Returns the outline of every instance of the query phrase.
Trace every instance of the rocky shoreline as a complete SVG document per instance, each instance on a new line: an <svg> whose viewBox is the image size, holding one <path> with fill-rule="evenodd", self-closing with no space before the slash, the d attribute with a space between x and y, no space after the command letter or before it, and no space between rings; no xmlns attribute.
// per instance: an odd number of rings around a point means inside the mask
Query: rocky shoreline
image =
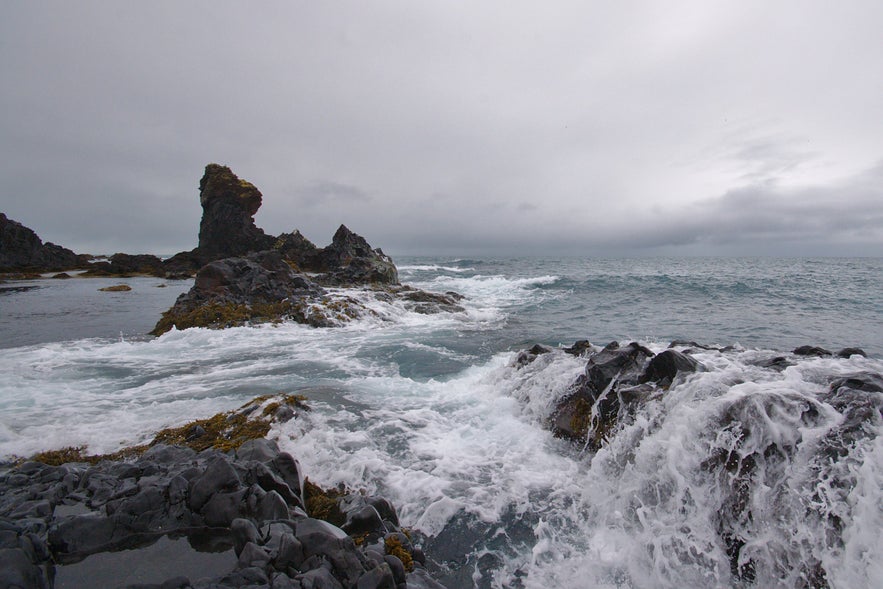
<svg viewBox="0 0 883 589"><path fill-rule="evenodd" d="M275 442L264 437L273 422L294 419L307 408L300 396L259 397L236 411L161 432L149 445L127 449L109 457L83 456L80 448L44 454L5 469L0 476L0 586L27 589L45 589L55 586L75 587L114 586L143 589L310 588L442 588L425 569L426 558L407 529L401 529L395 509L387 499L347 490L323 490L307 480L296 458L280 450ZM130 577L121 563L137 559L150 574L148 579ZM178 542L174 558L157 548ZM181 570L197 570L199 575L182 576ZM210 567L204 559L206 553L213 554Z"/></svg>

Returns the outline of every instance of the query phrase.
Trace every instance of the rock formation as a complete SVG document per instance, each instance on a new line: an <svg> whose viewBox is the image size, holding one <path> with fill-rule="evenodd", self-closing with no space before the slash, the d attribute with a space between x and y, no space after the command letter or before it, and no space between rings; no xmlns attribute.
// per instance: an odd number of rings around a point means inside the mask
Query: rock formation
<svg viewBox="0 0 883 589"><path fill-rule="evenodd" d="M537 360L542 355L554 353L571 355L586 359L585 369L570 386L568 392L557 401L549 418L552 431L556 436L573 441L591 449L598 449L637 406L670 386L677 376L703 370L703 366L685 351L669 349L657 354L635 342L622 346L616 341L599 350L585 340L580 340L569 348L553 349L539 344L518 354L512 366L520 370Z"/></svg>
<svg viewBox="0 0 883 589"><path fill-rule="evenodd" d="M287 320L319 327L339 326L356 318L374 314L365 304L339 291L328 290L318 283L334 285L341 275L347 276L346 284L352 286L350 270L351 266L345 267L330 275L306 275L295 270L277 251L272 250L214 261L200 268L190 291L181 295L170 309L165 312L151 333L159 336L172 328L206 327L221 328L249 324ZM407 310L425 314L465 311L458 303L463 297L455 293L431 293L400 285L379 285L363 282L364 294L386 302L399 301Z"/></svg>
<svg viewBox="0 0 883 589"><path fill-rule="evenodd" d="M328 247L318 248L297 230L275 237L268 235L254 224L254 216L262 203L262 194L253 184L240 178L227 167L212 163L207 165L200 183L200 201L203 211L200 225L198 248L177 254L164 263L165 273L170 274L193 273L206 264L229 257L239 257L256 252L275 250L288 262L301 271L325 274L321 281L327 284L340 285L367 284L398 284L397 270L391 259L380 250L371 248L365 239L341 224Z"/></svg>
<svg viewBox="0 0 883 589"><path fill-rule="evenodd" d="M116 253L106 261L99 261L91 263L85 275L90 276L127 276L143 274L161 277L166 277L167 273L162 260L156 256L147 254L134 255L122 253Z"/></svg>
<svg viewBox="0 0 883 589"><path fill-rule="evenodd" d="M17 222L7 218L5 214L0 213L0 271L7 272L25 271L48 272L53 272L81 267L88 263L84 256L79 256L70 250L50 242L44 243L34 231Z"/></svg>
<svg viewBox="0 0 883 589"><path fill-rule="evenodd" d="M401 529L394 507L383 497L340 491L328 492L305 480L298 461L264 436L271 422L296 418L296 409L307 409L296 396L260 397L236 411L160 432L152 444L123 451L128 456L81 456L76 448L64 453L48 453L0 473L0 587L43 589L65 583L65 566L80 564L90 573L80 575L92 586L116 586L120 577L115 554L122 550L135 552L158 578L137 588L191 587L195 589L332 587L442 589L425 570L425 555ZM152 547L164 542L179 545L172 559ZM213 568L202 568L197 552L215 552ZM181 574L182 565L199 571L189 579ZM101 553L105 559L83 559Z"/></svg>
<svg viewBox="0 0 883 589"><path fill-rule="evenodd" d="M253 218L262 203L262 194L253 184L240 178L227 167L216 164L208 164L200 183L200 201L203 211L199 232L198 248L200 259L204 263L223 258L237 256L252 252L270 249L275 241L273 237L267 235L255 225Z"/></svg>
<svg viewBox="0 0 883 589"><path fill-rule="evenodd" d="M395 264L379 248L373 249L364 238L341 224L328 247L319 248L297 230L272 238L254 225L253 216L261 204L262 195L251 183L240 179L227 167L209 163L200 184L203 211L198 248L180 253L163 263L166 274L196 272L196 281L190 292L183 294L163 316L151 333L158 336L172 328L205 327L226 327L268 321L291 320L319 327L334 326L373 312L361 302L322 287L359 287L367 290L372 297L389 302L399 301L406 309L420 313L463 312L458 293L429 293L400 285Z"/></svg>

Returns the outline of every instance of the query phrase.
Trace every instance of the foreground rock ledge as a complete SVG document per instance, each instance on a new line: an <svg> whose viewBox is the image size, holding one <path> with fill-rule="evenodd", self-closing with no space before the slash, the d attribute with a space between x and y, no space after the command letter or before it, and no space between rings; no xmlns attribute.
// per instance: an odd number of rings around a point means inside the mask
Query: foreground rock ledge
<svg viewBox="0 0 883 589"><path fill-rule="evenodd" d="M0 587L47 589L63 578L69 566L94 567L87 575L94 581L109 573L85 558L103 552L108 563L122 550L135 550L140 561L159 577L127 587L216 589L233 588L442 588L427 574L423 553L400 526L394 507L384 498L340 491L327 492L305 480L298 461L271 441L259 436L242 442L242 438L267 430L272 419L291 419L300 407L300 399L262 397L236 411L163 432L150 446L135 450L129 458L72 457L90 460L53 465L31 460L0 473ZM191 548L176 549L175 562L179 567L202 551L214 552L215 570L200 568L200 578L189 578L168 567L153 548L165 542L182 542L185 537ZM200 441L209 448L199 451L189 447ZM183 438L183 445L161 442Z"/></svg>

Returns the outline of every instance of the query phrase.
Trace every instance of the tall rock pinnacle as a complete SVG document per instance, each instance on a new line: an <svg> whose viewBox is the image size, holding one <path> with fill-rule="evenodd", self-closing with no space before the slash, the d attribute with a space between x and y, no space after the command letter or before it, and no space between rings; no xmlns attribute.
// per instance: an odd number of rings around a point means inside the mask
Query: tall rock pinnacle
<svg viewBox="0 0 883 589"><path fill-rule="evenodd" d="M239 178L228 167L209 163L200 182L200 200L203 210L199 233L198 251L200 259L206 262L226 257L243 255L249 252L263 250L271 248L275 239L256 226L253 217L261 205L263 195L253 184Z"/></svg>

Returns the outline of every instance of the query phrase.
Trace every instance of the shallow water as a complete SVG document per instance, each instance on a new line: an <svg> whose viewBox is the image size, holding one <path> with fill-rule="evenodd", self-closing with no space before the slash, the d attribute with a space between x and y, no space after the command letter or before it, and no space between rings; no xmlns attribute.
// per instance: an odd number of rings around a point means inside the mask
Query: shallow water
<svg viewBox="0 0 883 589"><path fill-rule="evenodd" d="M294 324L214 331L193 329L152 338L143 335L187 284L139 278L130 293L98 293L98 279L39 282L40 289L0 294L0 332L4 348L0 361L0 456L22 455L67 445L86 445L96 453L147 440L155 430L236 407L257 395L282 391L306 394L314 411L270 433L301 461L309 478L323 485L343 484L385 494L397 505L402 522L422 534L427 551L450 587L653 587L812 586L813 570L823 570L830 587L871 587L883 574L877 554L883 553L883 453L878 422L867 423L867 436L843 448L834 463L825 460L825 440L846 418L824 398L832 376L860 371L883 372L881 259L464 260L396 259L402 281L424 289L466 294L465 313L420 316L395 305L370 302L378 315L341 328L315 329ZM583 366L565 353L546 356L519 371L512 366L516 351L537 342L569 345L579 338L596 344L637 339L659 352L676 338L735 348L729 352L699 351L696 356L707 368L646 405L595 455L551 436L545 424L550 412ZM723 449L748 457L771 446L778 450L751 472L751 521L719 519L741 483L712 461ZM795 365L781 372L756 365L803 344L864 348L871 358L790 358ZM755 582L731 570L721 529L738 529ZM795 418L810 404L818 416L812 423Z"/></svg>

